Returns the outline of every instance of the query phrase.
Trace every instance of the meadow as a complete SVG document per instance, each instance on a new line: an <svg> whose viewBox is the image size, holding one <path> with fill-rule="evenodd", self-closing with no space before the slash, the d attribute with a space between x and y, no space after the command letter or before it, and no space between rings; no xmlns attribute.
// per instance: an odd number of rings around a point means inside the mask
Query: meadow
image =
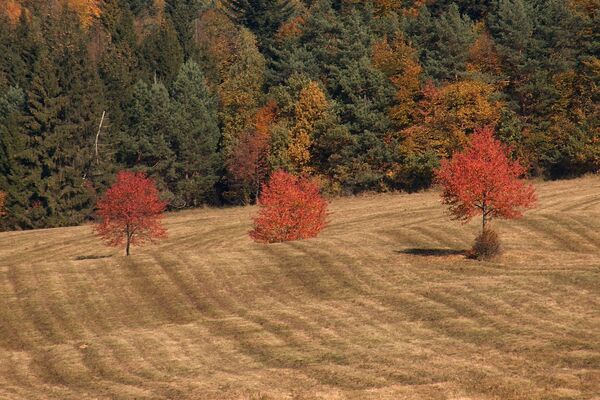
<svg viewBox="0 0 600 400"><path fill-rule="evenodd" d="M493 223L504 241L505 255L492 262L479 262L464 256L479 228L478 222L466 225L449 220L436 191L413 194L381 194L333 200L329 226L317 239L268 245L254 243L247 235L255 208L202 209L169 214L165 221L170 237L156 245L132 249L132 256L124 257L122 249L104 247L88 226L0 234L0 399L480 399L600 399L600 176L591 176L574 180L536 183L539 205L521 220Z"/></svg>

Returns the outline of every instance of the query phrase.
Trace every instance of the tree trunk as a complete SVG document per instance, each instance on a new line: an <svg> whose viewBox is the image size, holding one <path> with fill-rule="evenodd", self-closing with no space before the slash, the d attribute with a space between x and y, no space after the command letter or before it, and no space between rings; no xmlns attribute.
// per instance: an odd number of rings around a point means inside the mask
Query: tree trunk
<svg viewBox="0 0 600 400"><path fill-rule="evenodd" d="M486 199L486 195L484 193L483 197L482 210L482 233L484 232L486 227L487 211Z"/></svg>
<svg viewBox="0 0 600 400"><path fill-rule="evenodd" d="M130 230L128 225L126 228L126 256L129 256L130 254L130 249L131 235Z"/></svg>
<svg viewBox="0 0 600 400"><path fill-rule="evenodd" d="M485 231L486 225L486 212L484 211L482 215L482 232Z"/></svg>

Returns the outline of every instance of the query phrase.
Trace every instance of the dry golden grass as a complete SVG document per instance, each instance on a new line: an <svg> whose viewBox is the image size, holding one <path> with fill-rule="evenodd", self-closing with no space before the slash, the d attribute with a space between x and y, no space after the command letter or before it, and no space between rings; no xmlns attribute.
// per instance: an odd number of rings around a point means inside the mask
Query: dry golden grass
<svg viewBox="0 0 600 400"><path fill-rule="evenodd" d="M87 227L0 234L0 399L516 399L600 399L600 176L577 180L537 184L541 205L524 219L495 225L503 238L505 254L493 262L480 262L464 258L479 225L463 226L448 220L435 192L410 195L378 195L334 201L330 227L316 240L262 246L252 242L246 234L253 208L186 211L168 217L169 239L153 247L135 248L129 260L119 250L102 247Z"/></svg>

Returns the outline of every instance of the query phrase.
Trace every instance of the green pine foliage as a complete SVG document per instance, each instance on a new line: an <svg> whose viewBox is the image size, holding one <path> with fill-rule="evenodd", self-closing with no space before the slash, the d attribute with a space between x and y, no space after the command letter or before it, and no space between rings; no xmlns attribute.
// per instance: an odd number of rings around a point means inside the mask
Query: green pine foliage
<svg viewBox="0 0 600 400"><path fill-rule="evenodd" d="M176 172L177 176L174 188L178 203L182 206L197 206L204 203L216 201L214 187L218 180L220 171L220 156L217 150L220 137L217 114L217 99L207 86L203 71L196 62L190 61L182 66L173 86L173 103L175 115L177 135L172 145L177 158L176 165Z"/></svg>
<svg viewBox="0 0 600 400"><path fill-rule="evenodd" d="M294 13L294 9L291 0L222 0L226 14L236 23L247 28L257 36L261 50L264 50L280 28Z"/></svg>

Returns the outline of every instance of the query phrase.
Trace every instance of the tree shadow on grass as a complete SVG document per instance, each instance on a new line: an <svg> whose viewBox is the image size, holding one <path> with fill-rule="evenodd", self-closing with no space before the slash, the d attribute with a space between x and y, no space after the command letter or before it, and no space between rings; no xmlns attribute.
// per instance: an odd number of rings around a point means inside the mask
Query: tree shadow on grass
<svg viewBox="0 0 600 400"><path fill-rule="evenodd" d="M397 250L396 253L427 257L436 257L459 256L463 256L467 257L469 254L469 250L450 249L428 248L406 248L408 249Z"/></svg>
<svg viewBox="0 0 600 400"><path fill-rule="evenodd" d="M93 260L98 259L109 258L113 256L111 255L80 255L76 257L75 258L76 261L87 260Z"/></svg>

